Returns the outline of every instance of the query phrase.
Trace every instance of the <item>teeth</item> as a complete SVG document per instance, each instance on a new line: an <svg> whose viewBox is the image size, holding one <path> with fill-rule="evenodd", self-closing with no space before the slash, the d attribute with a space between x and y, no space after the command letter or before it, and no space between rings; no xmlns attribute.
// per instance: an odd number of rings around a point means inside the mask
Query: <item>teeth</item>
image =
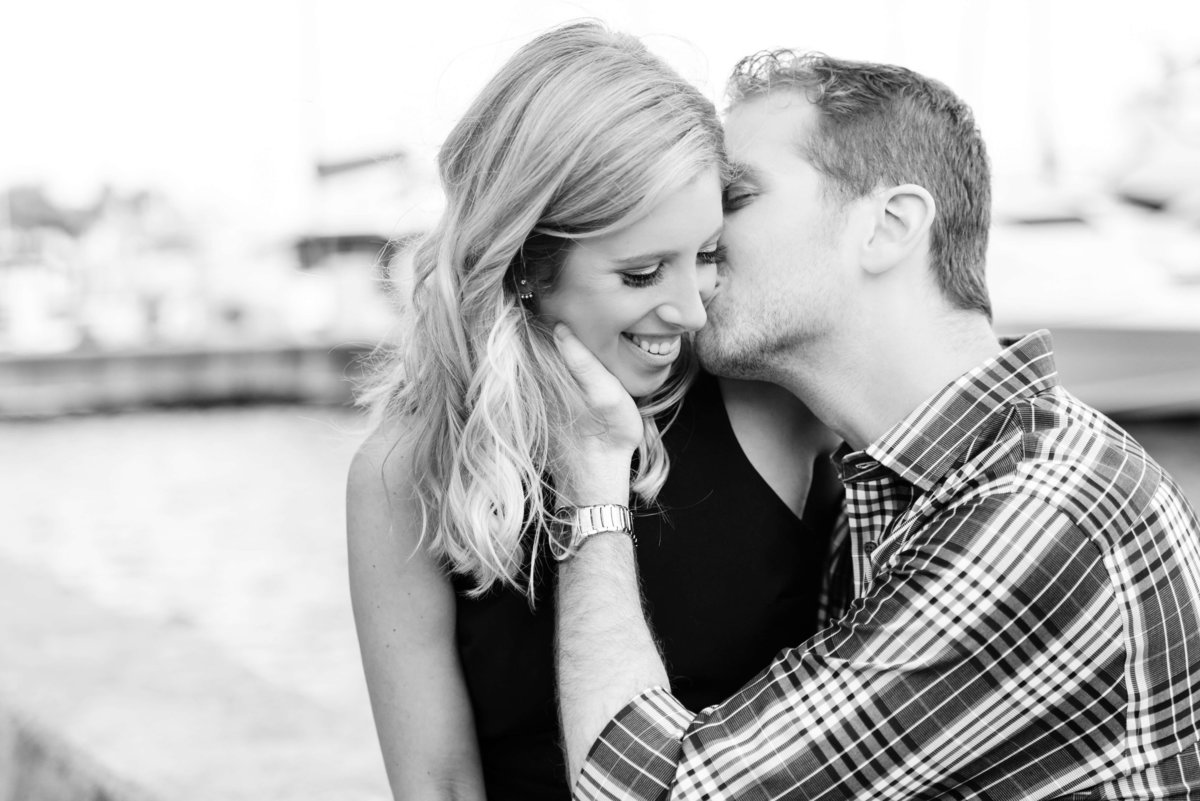
<svg viewBox="0 0 1200 801"><path fill-rule="evenodd" d="M627 335L629 339L641 349L646 352L653 355L667 355L674 352L678 348L679 338L673 338L666 340L650 340L631 335Z"/></svg>

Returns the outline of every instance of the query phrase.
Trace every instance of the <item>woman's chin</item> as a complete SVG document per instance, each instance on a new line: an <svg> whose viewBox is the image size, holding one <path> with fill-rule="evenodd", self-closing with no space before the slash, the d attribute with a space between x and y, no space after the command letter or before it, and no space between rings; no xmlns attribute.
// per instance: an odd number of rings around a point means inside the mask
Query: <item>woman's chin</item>
<svg viewBox="0 0 1200 801"><path fill-rule="evenodd" d="M666 384L671 371L664 371L662 376L617 376L619 381L628 393L636 400L650 396L662 388Z"/></svg>

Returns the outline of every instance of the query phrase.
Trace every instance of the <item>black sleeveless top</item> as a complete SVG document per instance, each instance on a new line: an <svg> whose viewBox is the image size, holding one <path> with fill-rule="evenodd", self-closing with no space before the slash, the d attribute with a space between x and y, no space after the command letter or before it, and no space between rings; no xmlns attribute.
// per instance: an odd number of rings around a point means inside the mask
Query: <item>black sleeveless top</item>
<svg viewBox="0 0 1200 801"><path fill-rule="evenodd" d="M663 437L672 461L669 476L654 509L635 511L638 565L650 623L662 646L673 694L694 712L726 699L763 669L778 651L798 644L814 633L818 591L827 542L840 506L841 490L830 460L818 457L803 520L799 520L749 464L732 431L715 377L701 374L685 399L677 419ZM524 593L506 588L473 600L465 595L469 580L456 576L458 648L473 708L488 801L569 800L556 706L553 649L553 560L541 555L536 609L531 612Z"/></svg>

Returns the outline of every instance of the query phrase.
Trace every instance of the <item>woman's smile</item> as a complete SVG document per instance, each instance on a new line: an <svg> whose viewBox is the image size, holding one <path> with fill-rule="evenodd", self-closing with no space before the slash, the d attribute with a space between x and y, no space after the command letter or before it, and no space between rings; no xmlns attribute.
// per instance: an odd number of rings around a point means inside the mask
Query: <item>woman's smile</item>
<svg viewBox="0 0 1200 801"><path fill-rule="evenodd" d="M703 304L712 290L719 253L717 241L722 228L719 173L714 167L659 202L643 217L618 231L574 242L551 289L538 302L538 312L547 319L564 322L634 397L645 397L659 389L670 377L670 367L682 353L684 335L703 327L707 317Z"/></svg>

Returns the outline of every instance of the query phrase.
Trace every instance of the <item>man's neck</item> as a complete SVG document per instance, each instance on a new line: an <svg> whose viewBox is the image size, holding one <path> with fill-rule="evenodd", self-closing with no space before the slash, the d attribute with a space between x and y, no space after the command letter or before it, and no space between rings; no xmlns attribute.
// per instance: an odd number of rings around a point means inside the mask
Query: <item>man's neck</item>
<svg viewBox="0 0 1200 801"><path fill-rule="evenodd" d="M845 339L808 343L785 364L777 381L799 397L816 415L857 451L872 443L952 381L1001 352L1000 344L986 319L979 314L954 313L921 325L871 325L845 335Z"/></svg>

